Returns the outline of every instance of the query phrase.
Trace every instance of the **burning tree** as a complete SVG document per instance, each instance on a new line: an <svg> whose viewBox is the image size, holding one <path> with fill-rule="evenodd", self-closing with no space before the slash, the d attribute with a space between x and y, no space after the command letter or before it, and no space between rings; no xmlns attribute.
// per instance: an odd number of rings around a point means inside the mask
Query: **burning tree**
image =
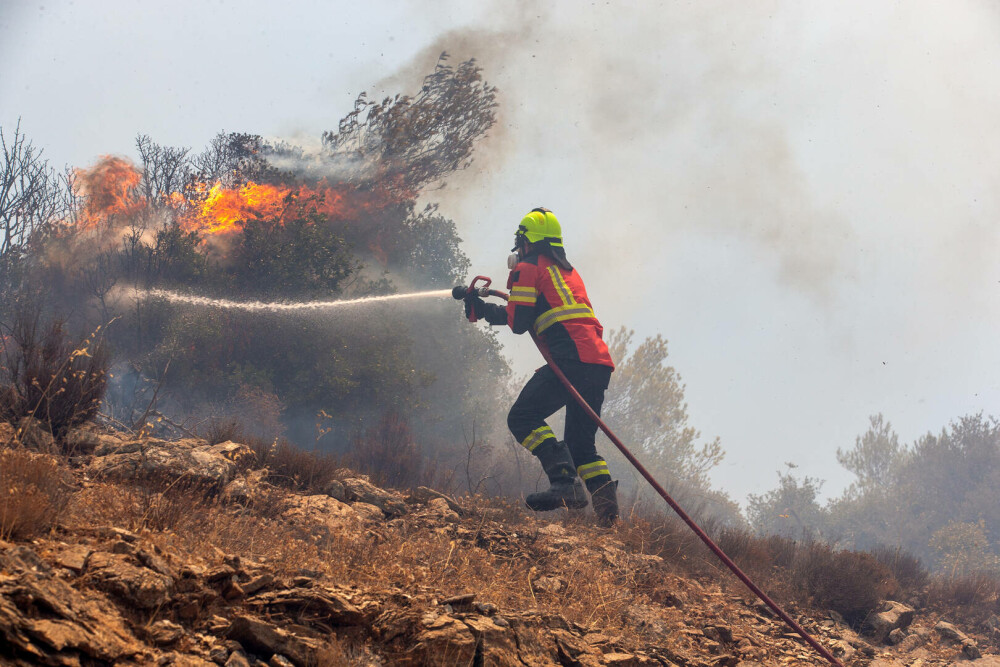
<svg viewBox="0 0 1000 667"><path fill-rule="evenodd" d="M495 122L496 93L473 60L452 67L444 54L415 96L396 96L375 104L362 95L335 131L324 132L318 153L246 133L220 133L202 153L160 145L144 134L137 137L138 164L108 155L90 169L76 170L67 181L68 209L54 221L31 256L31 281L52 287L48 309L70 314L81 327L117 318L107 335L120 360L136 373L157 378L170 363L162 386L178 406L196 411L207 399L221 404L250 389L274 394L286 407L286 424L304 440L320 408L338 424L329 437L348 438L362 416L395 408L405 415L421 409L424 423L461 423L469 397L492 389L450 379L433 392L437 369L449 369L452 348L476 345L500 375L507 371L494 338L440 312L380 312L378 321L284 320L241 313L194 311L118 289L169 286L211 295L297 299L390 293L400 281L415 289L451 286L469 267L454 226L432 206L417 211L416 198L468 164L475 144Z"/></svg>

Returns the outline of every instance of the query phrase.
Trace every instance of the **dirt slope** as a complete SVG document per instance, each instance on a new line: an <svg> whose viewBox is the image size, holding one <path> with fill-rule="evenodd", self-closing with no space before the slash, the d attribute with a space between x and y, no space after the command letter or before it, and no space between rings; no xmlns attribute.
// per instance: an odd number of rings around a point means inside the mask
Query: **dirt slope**
<svg viewBox="0 0 1000 667"><path fill-rule="evenodd" d="M76 455L59 464L67 476L68 503L55 526L32 537L0 541L0 665L619 665L743 666L826 664L763 607L743 594L722 572L713 578L689 576L682 561L647 553L628 526L601 530L584 518L557 513L538 518L498 501L451 497L423 488L408 495L377 488L364 477L343 469L321 492L293 493L269 483L268 471L253 468L253 453L242 444L136 439L90 427L70 435ZM997 665L1000 660L980 654L986 638L917 613L911 623L895 621L894 646L856 632L819 610L791 609L792 615L848 665Z"/></svg>

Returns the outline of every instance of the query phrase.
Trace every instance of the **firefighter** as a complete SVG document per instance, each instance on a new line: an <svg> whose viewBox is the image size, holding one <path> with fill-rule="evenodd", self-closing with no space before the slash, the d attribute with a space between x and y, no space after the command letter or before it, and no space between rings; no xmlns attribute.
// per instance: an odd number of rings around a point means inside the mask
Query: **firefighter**
<svg viewBox="0 0 1000 667"><path fill-rule="evenodd" d="M507 286L511 296L506 306L486 303L477 295L466 299L466 315L484 319L492 325L509 325L516 335L533 330L540 344L548 349L558 366L595 412L599 414L614 366L602 336L603 328L593 312L583 281L566 258L559 221L549 209L535 208L521 220L508 264L511 270ZM508 414L508 426L517 441L538 458L550 482L550 489L527 496L526 503L533 511L549 511L560 507L583 508L587 503L583 482L590 493L595 514L602 524L610 526L618 516L617 481L612 479L606 462L597 452L595 445L597 425L570 395L548 365L538 370L523 388ZM566 406L564 441L559 441L544 419Z"/></svg>

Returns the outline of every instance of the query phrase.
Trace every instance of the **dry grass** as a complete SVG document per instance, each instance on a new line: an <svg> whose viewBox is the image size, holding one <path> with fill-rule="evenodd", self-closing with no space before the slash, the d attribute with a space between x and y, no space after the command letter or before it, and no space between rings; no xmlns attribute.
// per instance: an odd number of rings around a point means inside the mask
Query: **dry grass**
<svg viewBox="0 0 1000 667"><path fill-rule="evenodd" d="M166 489L162 486L103 483L93 485L75 495L70 504L67 521L74 527L115 526L138 532L149 531L148 538L164 549L191 561L212 562L218 560L220 553L234 554L256 561L270 563L277 574L296 573L302 568L313 568L318 562L318 548L308 537L298 535L284 523L270 518L279 500L273 497L267 499L267 511L259 512L257 507L244 508L228 505L199 489ZM286 492L275 489L274 494L285 498Z"/></svg>
<svg viewBox="0 0 1000 667"><path fill-rule="evenodd" d="M49 455L37 454L19 449L2 449L0 453L0 540L24 539L47 532L53 527L66 507L71 491L69 473L59 459Z"/></svg>

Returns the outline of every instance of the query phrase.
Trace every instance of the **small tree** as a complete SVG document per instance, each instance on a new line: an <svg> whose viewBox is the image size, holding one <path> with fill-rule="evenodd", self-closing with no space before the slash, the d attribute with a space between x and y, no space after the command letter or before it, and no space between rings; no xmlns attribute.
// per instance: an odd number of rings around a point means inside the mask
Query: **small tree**
<svg viewBox="0 0 1000 667"><path fill-rule="evenodd" d="M59 195L59 181L53 171L42 157L42 151L36 148L21 131L19 121L12 136L6 136L0 126L0 223L0 258L6 259L13 253L20 251L33 232L51 222L58 212L61 199Z"/></svg>
<svg viewBox="0 0 1000 667"><path fill-rule="evenodd" d="M190 165L188 157L189 148L174 148L155 143L148 135L139 134L136 139L136 147L140 156L142 168L142 178L139 188L142 195L151 206L164 205L172 194L181 192L190 174Z"/></svg>
<svg viewBox="0 0 1000 667"><path fill-rule="evenodd" d="M629 352L634 333L623 327L608 334L607 339L612 358L616 361L617 368L612 377L602 412L603 418L623 441L635 445L642 459L653 470L666 475L668 479L682 482L700 488L708 488L707 473L721 462L724 454L718 438L704 444L699 444L700 433L688 423L687 405L684 401L684 386L677 371L666 363L668 353L666 340L660 335L648 338Z"/></svg>
<svg viewBox="0 0 1000 667"><path fill-rule="evenodd" d="M824 481L806 476L800 479L793 474L794 464L787 463L789 470L785 473L778 471L779 483L778 487L762 495L748 495L747 518L755 531L761 534L774 534L794 538L813 538L819 536L824 520L824 511L816 499Z"/></svg>
<svg viewBox="0 0 1000 667"><path fill-rule="evenodd" d="M481 69L474 60L465 61L455 68L447 63L448 54L443 52L433 72L425 77L420 92L414 96L397 96L377 102L370 102L364 92L357 98L354 111L340 121L337 132L325 132L323 137L330 159L350 174L350 180L356 183L373 183L413 193L468 165L474 143L495 123L496 89L483 82Z"/></svg>
<svg viewBox="0 0 1000 667"><path fill-rule="evenodd" d="M983 571L996 570L1000 567L1000 558L991 551L984 520L976 522L953 521L933 533L928 545L936 554L939 568L952 577L963 576Z"/></svg>
<svg viewBox="0 0 1000 667"><path fill-rule="evenodd" d="M898 437L881 413L869 417L870 425L866 433L856 438L855 447L850 450L837 449L837 460L846 469L854 474L856 478L855 487L858 492L863 493L886 487L892 482L892 477L905 451L898 442Z"/></svg>

